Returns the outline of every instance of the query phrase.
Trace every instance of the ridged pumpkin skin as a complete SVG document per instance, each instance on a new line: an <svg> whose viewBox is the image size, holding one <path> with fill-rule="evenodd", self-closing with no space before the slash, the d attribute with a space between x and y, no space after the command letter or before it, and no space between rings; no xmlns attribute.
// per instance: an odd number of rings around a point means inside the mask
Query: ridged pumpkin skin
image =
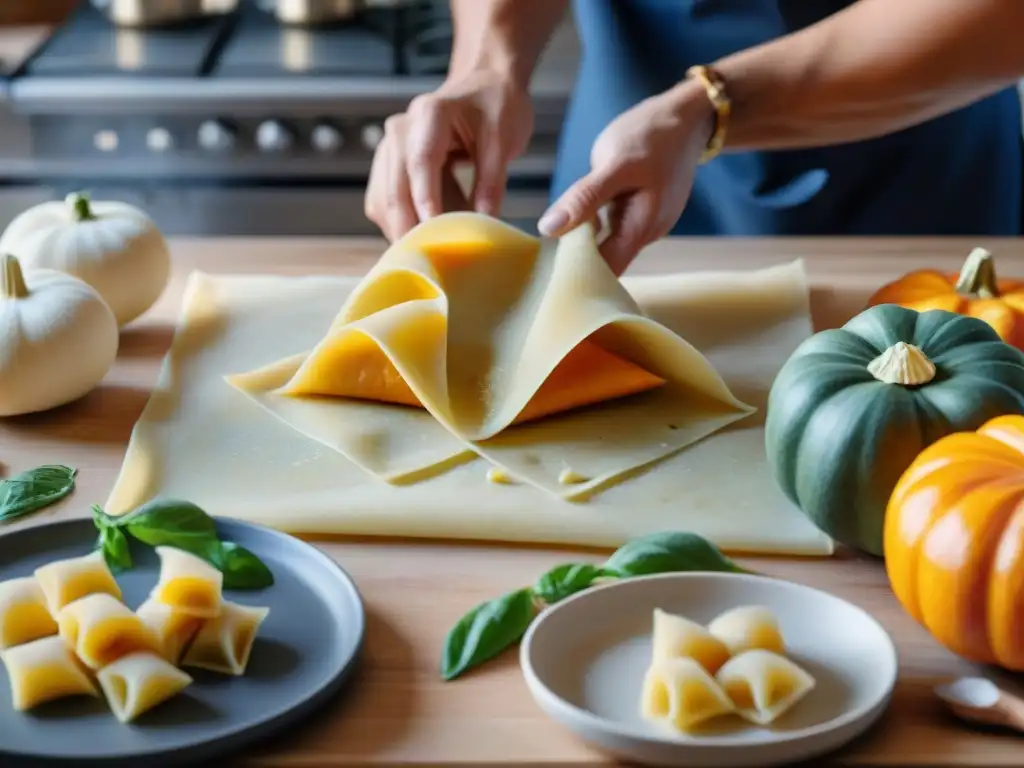
<svg viewBox="0 0 1024 768"><path fill-rule="evenodd" d="M821 331L801 344L777 375L769 395L766 424L766 453L781 490L823 531L844 545L876 555L883 555L883 523L886 505L899 477L924 448L951 432L975 429L994 416L1024 413L1024 353L1001 341L995 331L981 320L943 311L919 312L893 305L883 305L865 310L841 328ZM868 370L886 362L887 373ZM880 380L885 379L918 382L907 385Z"/></svg>
<svg viewBox="0 0 1024 768"><path fill-rule="evenodd" d="M868 301L868 307L887 303L897 304L920 312L939 309L979 318L993 327L1002 339L1020 349L1024 349L1024 280L997 279L992 254L978 247L972 251L959 274L949 274L933 270L920 270L909 273L878 290Z"/></svg>
<svg viewBox="0 0 1024 768"><path fill-rule="evenodd" d="M905 610L947 648L972 661L998 665L1011 671L1024 671L1024 417L1014 415L992 419L977 431L949 435L923 451L899 480L888 505L883 546L891 588Z"/></svg>

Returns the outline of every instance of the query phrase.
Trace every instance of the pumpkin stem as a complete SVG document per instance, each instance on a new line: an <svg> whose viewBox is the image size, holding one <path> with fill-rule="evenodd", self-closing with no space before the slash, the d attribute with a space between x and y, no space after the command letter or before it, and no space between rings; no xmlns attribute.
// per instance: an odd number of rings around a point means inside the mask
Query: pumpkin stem
<svg viewBox="0 0 1024 768"><path fill-rule="evenodd" d="M29 293L20 263L17 258L9 254L3 254L0 258L0 293L6 299L22 299L28 297Z"/></svg>
<svg viewBox="0 0 1024 768"><path fill-rule="evenodd" d="M87 194L83 193L72 193L65 198L65 202L69 207L75 220L79 222L92 221L97 218L92 211L90 201Z"/></svg>
<svg viewBox="0 0 1024 768"><path fill-rule="evenodd" d="M936 367L918 347L904 342L897 342L868 364L867 370L880 382L905 386L918 386L928 383L935 377Z"/></svg>
<svg viewBox="0 0 1024 768"><path fill-rule="evenodd" d="M968 256L962 268L955 286L956 292L970 298L991 299L999 297L998 285L992 254L985 249L980 247L972 250Z"/></svg>

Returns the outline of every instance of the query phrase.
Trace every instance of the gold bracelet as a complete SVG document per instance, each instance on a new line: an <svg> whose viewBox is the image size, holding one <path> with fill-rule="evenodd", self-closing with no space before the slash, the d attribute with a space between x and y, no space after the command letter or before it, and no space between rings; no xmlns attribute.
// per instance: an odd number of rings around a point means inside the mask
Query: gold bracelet
<svg viewBox="0 0 1024 768"><path fill-rule="evenodd" d="M721 75L708 66L698 65L687 69L686 77L698 80L705 89L707 97L715 111L715 117L712 134L700 159L700 163L706 163L721 153L725 143L729 119L731 112L731 101L727 95L725 82Z"/></svg>

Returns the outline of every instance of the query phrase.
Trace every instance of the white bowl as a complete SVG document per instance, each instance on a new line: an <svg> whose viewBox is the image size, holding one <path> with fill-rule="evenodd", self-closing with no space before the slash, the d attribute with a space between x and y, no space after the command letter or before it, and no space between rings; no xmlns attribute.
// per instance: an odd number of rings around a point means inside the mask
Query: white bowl
<svg viewBox="0 0 1024 768"><path fill-rule="evenodd" d="M614 582L581 592L545 610L529 628L521 645L521 666L531 694L544 712L594 747L620 758L652 765L725 767L766 766L815 757L839 748L867 730L887 709L897 677L897 653L891 638L869 614L844 600L804 585L753 575L702 572L657 575ZM650 662L652 617L656 606L706 625L721 612L742 605L765 605L777 616L787 647L787 655L816 677L816 687L770 728L747 725L737 719L705 735L687 735L641 718L639 709L642 681Z"/></svg>

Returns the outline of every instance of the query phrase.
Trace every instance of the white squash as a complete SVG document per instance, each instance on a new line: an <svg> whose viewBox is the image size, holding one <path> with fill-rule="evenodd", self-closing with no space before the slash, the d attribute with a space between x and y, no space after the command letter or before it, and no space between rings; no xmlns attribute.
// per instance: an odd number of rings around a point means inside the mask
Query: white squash
<svg viewBox="0 0 1024 768"><path fill-rule="evenodd" d="M28 209L15 218L0 237L0 253L12 253L17 255L25 269L55 269L77 277L92 286L112 309L119 325L124 326L145 312L160 298L169 280L171 264L167 242L152 220L138 208L119 202L90 202L84 194L71 194L62 202L47 202Z"/></svg>
<svg viewBox="0 0 1024 768"><path fill-rule="evenodd" d="M23 273L17 257L0 254L0 416L11 416L47 410L77 399L92 390L106 374L114 362L119 344L119 328L113 312L94 289L79 279L56 270L36 270Z"/></svg>

